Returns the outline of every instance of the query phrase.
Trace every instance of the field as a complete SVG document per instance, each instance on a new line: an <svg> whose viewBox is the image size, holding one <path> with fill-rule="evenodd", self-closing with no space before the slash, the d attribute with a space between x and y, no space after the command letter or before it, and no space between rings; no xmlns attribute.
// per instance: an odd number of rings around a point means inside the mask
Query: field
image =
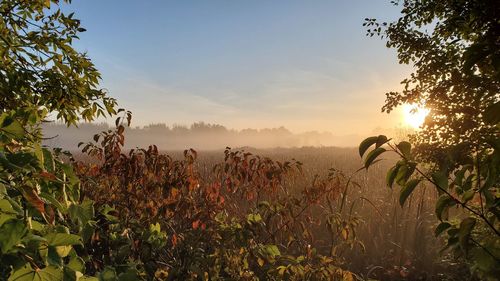
<svg viewBox="0 0 500 281"><path fill-rule="evenodd" d="M285 161L294 159L303 163L302 174L294 177L286 183L286 188L293 190L301 190L313 181L315 176L325 176L331 168L342 171L346 176L354 175L352 184L348 188L345 213L359 217L361 221L355 230L357 239L363 244L346 250L342 254L346 259L350 269L366 277L377 277L386 280L429 280L429 278L440 280L446 276L454 281L464 277L459 270L460 264L446 259L438 253L444 245L433 234L436 223L434 207L437 196L434 190L422 184L402 208L398 202L399 186L394 190L387 188L385 181L385 174L395 159L388 158L367 170L356 171L363 165L356 148L318 147L303 147L301 148L286 148L264 149L243 148L246 151L280 161ZM220 151L199 151L196 165L201 174L201 178L208 179L213 176L212 166L224 161L224 152ZM327 238L326 232L311 233L318 244ZM174 158L182 159L182 151L163 151ZM450 276L452 271L457 276Z"/></svg>

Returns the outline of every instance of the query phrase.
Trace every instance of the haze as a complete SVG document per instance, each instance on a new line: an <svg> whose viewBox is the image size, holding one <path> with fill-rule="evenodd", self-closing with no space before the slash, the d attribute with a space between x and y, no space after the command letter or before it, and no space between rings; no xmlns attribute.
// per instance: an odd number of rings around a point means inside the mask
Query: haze
<svg viewBox="0 0 500 281"><path fill-rule="evenodd" d="M102 86L126 108L133 112L133 126L144 126L151 123L182 124L188 125L200 121L224 125L227 129L264 128L276 128L282 126L295 133L314 130L331 132L335 135L365 135L377 128L392 128L402 124L402 116L399 111L389 115L380 112L386 91L400 89L399 81L409 72L409 68L398 65L395 53L387 49L379 39L366 37L362 24L367 16L390 20L399 17L396 10L387 0L341 1L234 1L229 0L197 1L120 1L119 5L111 1L86 0L74 2L68 9L75 10L87 30L77 42L77 48L87 52L103 75Z"/></svg>

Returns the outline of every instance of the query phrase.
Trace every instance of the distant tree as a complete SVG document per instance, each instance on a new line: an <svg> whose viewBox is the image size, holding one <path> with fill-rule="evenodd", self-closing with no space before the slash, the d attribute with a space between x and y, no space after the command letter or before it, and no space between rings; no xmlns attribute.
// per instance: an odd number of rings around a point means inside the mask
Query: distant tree
<svg viewBox="0 0 500 281"><path fill-rule="evenodd" d="M396 49L400 63L413 65L415 71L402 81L403 90L399 92L389 92L382 110L388 113L401 104L418 104L431 110L422 128L410 136L410 142L390 143L388 138L382 135L368 138L361 143L359 149L362 157L372 145L376 147L367 154L364 160L366 168L370 167L381 154L389 150L397 153L402 159L387 173L387 183L391 188L394 182L401 186L400 201L402 205L422 181L430 182L436 189L440 196L436 204L436 216L441 222L436 228L436 235L443 233L447 235L447 246L470 263L470 267L484 279L495 280L500 274L500 199L498 195L500 179L500 4L497 0L405 0L391 2L401 7L401 16L397 21L387 23L368 18L364 24L368 29L368 36L377 35L387 41L387 47ZM467 216L450 217L447 210L452 207L460 207Z"/></svg>

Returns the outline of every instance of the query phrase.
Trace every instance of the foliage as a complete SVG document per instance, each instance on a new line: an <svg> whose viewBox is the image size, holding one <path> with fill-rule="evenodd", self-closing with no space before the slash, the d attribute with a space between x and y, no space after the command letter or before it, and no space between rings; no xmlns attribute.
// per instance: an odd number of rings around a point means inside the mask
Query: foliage
<svg viewBox="0 0 500 281"><path fill-rule="evenodd" d="M71 166L63 162L59 151L51 151L40 146L37 129L30 130L45 116L41 110L24 111L19 110L3 113L0 117L0 229L0 279L10 275L9 280L64 280L75 280L83 276L82 260L78 253L83 241L77 230L82 227L82 221L78 221L72 214L71 210L84 207L79 202L79 182L72 170ZM90 210L89 216L93 216L93 210Z"/></svg>
<svg viewBox="0 0 500 281"><path fill-rule="evenodd" d="M295 173L300 173L301 162L279 162L240 151L225 150L225 161L214 166L214 175L211 179L201 178L196 168L197 153L193 150L185 150L183 160L174 160L169 156L160 154L154 145L146 149L133 149L126 154L122 152L124 126L119 119L115 130L109 130L95 136L93 142L82 144L83 151L96 158L92 161L75 163L77 174L81 179L84 196L93 200L100 213L90 224L97 226L95 234L84 242L91 263L87 263L88 272L101 272L112 265L115 274L125 274L132 265L143 279L188 280L206 279L215 280L280 280L284 278L292 280L343 280L353 278L351 273L340 268L344 261L338 256L343 247L353 247L359 243L355 238L354 229L358 222L354 216L343 217L330 200L338 199L344 186L342 178L333 172L327 179L316 179L312 185L301 193L285 189L284 182ZM321 253L310 245L320 245L314 240L313 227L320 222L305 223L313 217L306 214L316 208L321 208L327 219L321 226L331 232L330 251Z"/></svg>
<svg viewBox="0 0 500 281"><path fill-rule="evenodd" d="M387 41L387 47L396 49L400 63L413 64L415 71L408 78L402 81L404 88L401 92L389 92L382 111L389 112L401 104L416 104L426 106L430 111L422 130L413 137L413 143L417 145L418 156L425 159L436 161L443 156L441 151L435 149L456 148L465 152L490 148L489 142L492 136L498 136L500 76L500 8L496 0L462 0L428 1L403 0L391 2L401 6L401 17L396 21L389 23L380 23L374 19L365 19L369 36L378 35Z"/></svg>
<svg viewBox="0 0 500 281"><path fill-rule="evenodd" d="M60 0L33 0L29 1L13 0L5 0L0 3L0 90L2 94L0 98L0 108L4 111L26 108L44 109L52 113L56 113L57 117L68 124L74 124L81 118L89 122L97 117L115 113L115 100L107 96L105 92L97 87L101 76L85 53L79 52L72 47L72 43L77 39L79 33L86 30L80 26L80 21L74 18L72 14L66 15L57 6ZM67 3L71 0L62 0Z"/></svg>
<svg viewBox="0 0 500 281"><path fill-rule="evenodd" d="M387 40L387 47L396 48L400 63L413 64L415 72L402 82L404 89L400 92L389 92L383 110L387 112L404 103L421 105L431 110L420 131L412 135L409 142L390 144L386 136L376 136L367 139L360 144L360 153L362 157L370 146L375 145L375 149L365 156L365 167L369 167L378 156L386 151L385 145L402 159L387 173L387 184L390 188L395 183L401 186L400 197L401 205L424 182L430 182L440 194L436 206L436 216L441 222L436 229L436 235L445 233L447 237L447 247L470 262L471 269L484 279L493 279L499 275L500 253L499 190L500 130L500 63L500 8L495 1L458 0L432 1L405 0L392 2L401 6L402 16L396 21L389 23L380 23L373 19L365 19L369 36L378 35ZM448 210L453 207L460 207L460 211L450 216Z"/></svg>
<svg viewBox="0 0 500 281"><path fill-rule="evenodd" d="M91 120L106 113L114 114L115 101L105 95L104 91L97 89L99 74L85 55L74 50L71 45L79 32L83 31L78 20L55 9L49 10L51 3L58 5L59 1L6 1L0 2L0 87L1 91L0 106L0 280L86 280L84 264L81 254L84 230L89 218L95 216L91 201L80 202L80 192L79 181L70 165L62 160L68 157L59 150L52 151L41 146L40 123L53 113L68 124L74 124L78 119Z"/></svg>
<svg viewBox="0 0 500 281"><path fill-rule="evenodd" d="M477 272L485 278L493 278L498 275L500 259L499 210L498 185L499 181L500 147L498 141L493 150L487 153L477 154L469 159L469 164L461 165L451 170L447 168L435 169L430 169L423 163L416 161L415 153L410 143L405 141L392 145L385 135L365 139L360 146L360 155L364 156L369 147L375 145L374 149L367 154L364 160L366 169L370 167L378 156L387 151L395 152L401 159L387 173L386 182L388 187L392 188L395 183L401 186L399 203L403 205L420 184L425 181L430 183L438 190L439 197L435 206L435 215L440 221L435 230L435 235L447 234L447 241L446 248L451 248L456 255L464 257L470 261L472 270ZM452 207L460 207L464 212L458 212L456 216L449 216ZM381 147L386 145L388 149ZM452 160L453 155L449 155Z"/></svg>

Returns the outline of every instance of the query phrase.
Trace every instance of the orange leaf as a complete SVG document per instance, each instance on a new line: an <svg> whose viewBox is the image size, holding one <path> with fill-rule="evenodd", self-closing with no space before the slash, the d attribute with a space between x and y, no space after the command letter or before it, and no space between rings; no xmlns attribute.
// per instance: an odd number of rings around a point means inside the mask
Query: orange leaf
<svg viewBox="0 0 500 281"><path fill-rule="evenodd" d="M27 201L36 209L41 213L45 213L45 205L44 201L40 198L33 188L29 187L25 187L24 190L24 196Z"/></svg>
<svg viewBox="0 0 500 281"><path fill-rule="evenodd" d="M192 224L192 228L195 230L199 227L200 221L201 220L195 220L197 221L193 221Z"/></svg>
<svg viewBox="0 0 500 281"><path fill-rule="evenodd" d="M39 173L39 176L42 178L50 180L56 180L56 176L53 174L46 171L41 171L43 172Z"/></svg>
<svg viewBox="0 0 500 281"><path fill-rule="evenodd" d="M178 241L177 240L177 235L175 234L173 234L172 239L172 245L175 247L176 246Z"/></svg>

